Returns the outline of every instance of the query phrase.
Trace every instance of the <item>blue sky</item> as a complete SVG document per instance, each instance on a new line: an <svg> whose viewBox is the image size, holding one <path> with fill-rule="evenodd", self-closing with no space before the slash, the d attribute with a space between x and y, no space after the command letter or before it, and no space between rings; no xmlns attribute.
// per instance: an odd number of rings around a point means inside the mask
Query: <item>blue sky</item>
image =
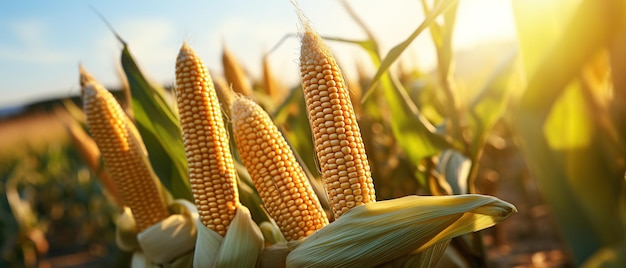
<svg viewBox="0 0 626 268"><path fill-rule="evenodd" d="M108 0L76 1L62 0L56 1L35 0L31 1L0 1L0 108L15 106L34 101L55 97L78 95L78 63L82 65L107 87L118 87L121 83L118 75L121 46L91 7L102 13L127 43L142 69L156 83L171 84L174 78L174 61L181 43L187 40L203 59L212 72L221 73L220 57L224 44L242 61L252 76L259 78L262 54L273 46L286 34L297 32L297 17L289 0L189 1L132 1ZM411 0L353 0L348 2L365 21L380 41L384 51L406 38L421 22L423 15L419 1ZM509 1L495 0L460 1L455 42L457 47L469 46L489 38L511 38L515 35ZM365 36L346 13L338 0L300 0L299 6L322 35L359 39ZM297 60L299 48L296 38L291 38L270 56L271 65L284 74L286 83L297 83ZM410 55L416 57L415 64L423 68L432 68L434 53L427 33L416 40ZM356 47L335 42L329 44L340 62L346 62L348 67L364 54ZM350 69L343 71L350 75Z"/></svg>

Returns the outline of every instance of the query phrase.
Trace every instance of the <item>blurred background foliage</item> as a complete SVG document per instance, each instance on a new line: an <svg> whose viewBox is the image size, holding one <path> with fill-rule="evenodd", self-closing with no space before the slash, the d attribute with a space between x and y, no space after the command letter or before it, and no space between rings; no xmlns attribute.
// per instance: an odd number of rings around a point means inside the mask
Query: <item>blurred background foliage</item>
<svg viewBox="0 0 626 268"><path fill-rule="evenodd" d="M422 1L425 19L406 40L387 51L380 51L377 41L362 19L347 5L343 5L368 36L366 40L349 40L333 36L324 36L331 48L337 42L348 43L367 52L370 62L339 64L371 64L377 72L371 75L362 68L347 77L375 182L378 199L383 200L412 194L439 195L478 193L494 195L517 206L521 214L490 230L455 238L443 263L466 267L529 265L542 263L555 266L626 267L626 188L624 179L625 161L626 76L622 76L626 67L626 7L624 1L594 0L512 1L519 43L492 44L469 51L455 52L452 43L458 0ZM36 119L32 116L4 120L0 126L5 128L18 126L29 135L17 134L18 140L5 139L0 157L2 187L0 236L3 266L35 266L43 264L59 267L93 263L122 264L129 257L115 247L112 224L118 212L114 189L107 185L100 161L87 161L89 137L78 138L67 129L82 131L79 100L73 99L56 108L41 108ZM169 90L146 81L125 42L120 60L129 88L116 94L135 119L157 173L166 188L177 198L191 199L176 111ZM319 184L319 174L300 86L285 85L267 64L271 59L271 50L263 59L263 78L245 77L245 70L213 79L219 91L235 85L268 110L295 150L315 185ZM399 59L414 39L423 34L430 34L437 54L437 69L430 71L405 67ZM243 169L241 180L242 201L250 207L260 202ZM538 231L554 240L551 249L520 242ZM240 66L234 54L227 55L225 47L224 70L244 70L254 66ZM262 207L251 208L255 220L268 219ZM536 226L553 222L547 230ZM220 96L223 105L229 101ZM549 214L548 220L538 216Z"/></svg>

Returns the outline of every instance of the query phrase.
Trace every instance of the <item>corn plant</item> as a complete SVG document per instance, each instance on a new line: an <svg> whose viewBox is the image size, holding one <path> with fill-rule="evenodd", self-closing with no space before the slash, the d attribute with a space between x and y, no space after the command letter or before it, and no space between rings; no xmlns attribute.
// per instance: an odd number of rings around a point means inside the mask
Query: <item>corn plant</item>
<svg viewBox="0 0 626 268"><path fill-rule="evenodd" d="M431 266L436 264L453 238L487 228L504 220L516 212L515 206L493 197L475 194L436 192L442 196L417 196L417 191L394 193L377 200L376 192L397 181L417 181L429 192L435 192L430 180L435 164L425 171L398 172L399 178L376 177L377 161L371 161L366 152L368 145L378 146L373 137L365 136L354 108L358 107L369 123L379 122L385 126L386 137L396 141L413 168L433 160L443 149L453 149L472 155L474 161L479 156L481 140L491 124L483 123L477 144L467 142L462 134L463 119L455 105L445 115L457 117L451 122L449 135L440 135L408 96L400 81L386 70L415 37L429 27L434 37L443 35L440 51L441 61L450 66L450 36L457 1L436 1L436 5L415 33L381 60L374 38L356 43L368 50L378 70L365 94L351 91L329 47L300 10L296 8L302 25L300 65L301 83L280 105L271 104L272 98L257 97L242 84L230 89L213 84L213 79L201 60L188 44L183 44L176 59L175 106L166 102L162 91L145 80L124 42L121 61L130 84L131 105L138 131L134 131L135 124L96 81L83 71L82 76L84 107L91 133L99 148L122 200L117 223L119 247L133 252L133 265L193 265L199 267L227 266L250 267L257 265L297 267L416 266ZM126 171L141 164L144 183L151 182L150 191L137 192L136 180L125 179ZM224 68L237 75L226 78L233 85L244 80L234 57L225 51ZM221 112L226 106L232 120L232 136ZM389 112L377 110L375 101L386 100ZM449 82L449 67L443 66L441 71L442 82ZM444 13L445 28L434 23L434 19ZM294 137L294 133L307 133L313 142ZM135 154L133 159L114 157L121 152ZM103 101L102 109L91 108L94 99ZM274 119L262 107L275 107ZM97 126L108 126L109 133L99 132ZM126 198L147 193L147 198ZM158 243L159 239L170 239L171 243ZM443 85L452 93L452 84ZM151 205L150 209L142 209L142 205Z"/></svg>
<svg viewBox="0 0 626 268"><path fill-rule="evenodd" d="M526 90L516 105L515 124L524 153L539 186L554 212L555 218L571 250L575 263L587 267L620 267L626 265L626 226L625 207L626 185L624 178L625 135L624 128L624 44L624 3L620 1L555 1L546 6L535 3L515 3L514 8L523 63ZM529 17L536 12L542 12L545 21L541 24Z"/></svg>

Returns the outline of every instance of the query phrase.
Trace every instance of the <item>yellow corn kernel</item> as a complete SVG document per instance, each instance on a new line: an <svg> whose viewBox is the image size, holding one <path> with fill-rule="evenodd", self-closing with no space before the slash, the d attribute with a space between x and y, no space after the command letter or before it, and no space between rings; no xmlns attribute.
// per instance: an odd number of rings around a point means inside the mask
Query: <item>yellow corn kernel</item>
<svg viewBox="0 0 626 268"><path fill-rule="evenodd" d="M85 71L81 67L81 79L83 106L89 130L101 153L105 166L109 172L119 193L123 203L131 209L139 232L168 217L169 213L157 187L158 180L147 158L147 154L135 127L111 93L98 83Z"/></svg>
<svg viewBox="0 0 626 268"><path fill-rule="evenodd" d="M228 136L224 124L220 107L213 83L206 67L200 58L185 42L179 52L176 63L176 96L180 117L184 143L188 163L191 188L201 221L208 228L224 236L240 204L238 195L236 171L230 149Z"/></svg>
<svg viewBox="0 0 626 268"><path fill-rule="evenodd" d="M332 54L321 38L306 22L304 32L301 37L301 48L300 63L301 81L305 96L309 118L314 136L314 143L322 173L323 180L328 194L331 207L336 219L349 210L357 205L375 202L375 192L370 170L359 128L345 81Z"/></svg>
<svg viewBox="0 0 626 268"><path fill-rule="evenodd" d="M328 224L328 219L303 170L297 161L287 142L272 121L267 113L255 102L242 96L234 101L231 111L235 141L240 155L268 211L277 224L286 239L290 241L303 238L322 228Z"/></svg>
<svg viewBox="0 0 626 268"><path fill-rule="evenodd" d="M122 206L123 203L116 187L107 169L105 168L101 168L101 164L100 160L101 156L100 152L96 143L76 122L66 124L66 126L70 136L79 153L87 166L96 173L105 191L105 195L113 201L117 205Z"/></svg>

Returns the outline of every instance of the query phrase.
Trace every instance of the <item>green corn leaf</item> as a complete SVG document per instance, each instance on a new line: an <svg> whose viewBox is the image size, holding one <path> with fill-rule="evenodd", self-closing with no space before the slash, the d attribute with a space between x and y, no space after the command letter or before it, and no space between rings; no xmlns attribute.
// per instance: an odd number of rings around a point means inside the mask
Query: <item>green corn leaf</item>
<svg viewBox="0 0 626 268"><path fill-rule="evenodd" d="M451 192L447 194L455 194L455 195L468 193L468 185L467 178L473 161L469 159L458 151L449 149L450 150L443 150L439 157L439 163L436 168L438 173L445 178L445 180L449 186Z"/></svg>
<svg viewBox="0 0 626 268"><path fill-rule="evenodd" d="M244 165L239 162L240 161L235 161L235 166L237 170L238 176L238 188L240 201L248 208L253 219L258 223L269 221L271 217L269 215L263 206L263 202L256 189Z"/></svg>
<svg viewBox="0 0 626 268"><path fill-rule="evenodd" d="M618 26L620 30L615 34L614 39L609 48L611 69L613 74L626 74L626 22L622 22L622 26ZM626 122L626 75L612 75L614 100L611 104L611 113L614 122ZM626 124L616 124L617 130L622 137L626 137Z"/></svg>
<svg viewBox="0 0 626 268"><path fill-rule="evenodd" d="M607 267L623 267L626 262L626 244L622 243L617 245L604 247L595 252L592 256L580 266L584 268Z"/></svg>
<svg viewBox="0 0 626 268"><path fill-rule="evenodd" d="M503 58L499 65L470 104L469 113L469 121L473 134L471 138L472 142L470 143L469 154L472 163L468 177L468 183L470 193L476 193L475 180L477 175L479 162L484 145L493 126L505 113L512 89L516 87L510 81L519 82L512 78L519 78L519 66L516 52L512 52L508 56Z"/></svg>
<svg viewBox="0 0 626 268"><path fill-rule="evenodd" d="M313 138L310 124L307 117L306 106L304 99L304 94L302 88L294 88L290 94L276 110L273 114L274 122L282 132L294 151L302 157L303 168L311 173L315 177L321 176L315 155L315 150L313 144Z"/></svg>
<svg viewBox="0 0 626 268"><path fill-rule="evenodd" d="M624 219L624 168L620 161L624 153L603 125L603 118L607 118L606 109L594 107L592 98L600 89L591 85L582 74L594 57L607 47L616 33L614 25L622 25L624 5L623 1L574 1L562 0L546 12L546 4L537 8L538 3L514 2L518 31L528 82L527 89L520 101L515 120L525 158L547 202L552 208L556 220L572 251L575 263L579 266L600 249L624 242L625 226L619 219ZM545 20L554 24L537 22L537 9L548 15ZM607 64L601 72L609 73ZM560 18L561 27L550 27L558 24ZM575 7L573 14L568 11Z"/></svg>
<svg viewBox="0 0 626 268"><path fill-rule="evenodd" d="M375 66L378 70L371 83L370 88L366 91L365 95L361 100L362 104L366 101L368 96L373 92L375 83L379 82L389 106L392 120L390 121L394 136L403 149L412 163L416 164L426 157L437 154L441 150L452 146L441 136L435 133L435 128L419 111L417 107L408 95L399 81L386 72L389 67L410 44L438 15L457 1L444 1L439 5L437 5L437 10L431 13L412 35L406 40L392 49L382 63L381 62L377 44L369 30L353 12L350 13L368 35L370 39L363 41L355 41L338 38L324 38L332 40L351 43L358 45L366 51Z"/></svg>
<svg viewBox="0 0 626 268"><path fill-rule="evenodd" d="M474 99L470 105L470 126L473 130L472 145L471 151L472 155L476 155L478 151L483 146L489 132L493 126L505 113L511 92L511 90L515 87L509 84L513 76L519 72L517 57L517 53L514 52L503 58L499 65Z"/></svg>
<svg viewBox="0 0 626 268"><path fill-rule="evenodd" d="M412 163L418 163L425 158L431 156L435 155L444 149L453 147L444 137L437 134L434 126L421 114L400 83L395 78L387 77L383 77L384 94L386 99L389 104L391 115L391 125L394 136Z"/></svg>
<svg viewBox="0 0 626 268"><path fill-rule="evenodd" d="M453 7L457 2L457 0L443 0L438 3L433 9L430 13L428 13L425 19L422 23L406 40L392 48L380 65L376 73L372 79L371 83L369 87L365 92L370 92L379 81L389 68L409 46L424 30L428 28L430 24L434 22L437 17L444 12L449 8ZM365 95L363 100L364 100L370 95Z"/></svg>
<svg viewBox="0 0 626 268"><path fill-rule="evenodd" d="M132 108L137 127L142 137L149 154L149 158L156 173L163 184L175 198L185 199L193 202L192 196L188 179L188 172L186 160L178 118L165 98L164 90L151 84L144 76L135 62L126 44L124 43L121 58L122 66L127 78L132 98Z"/></svg>

